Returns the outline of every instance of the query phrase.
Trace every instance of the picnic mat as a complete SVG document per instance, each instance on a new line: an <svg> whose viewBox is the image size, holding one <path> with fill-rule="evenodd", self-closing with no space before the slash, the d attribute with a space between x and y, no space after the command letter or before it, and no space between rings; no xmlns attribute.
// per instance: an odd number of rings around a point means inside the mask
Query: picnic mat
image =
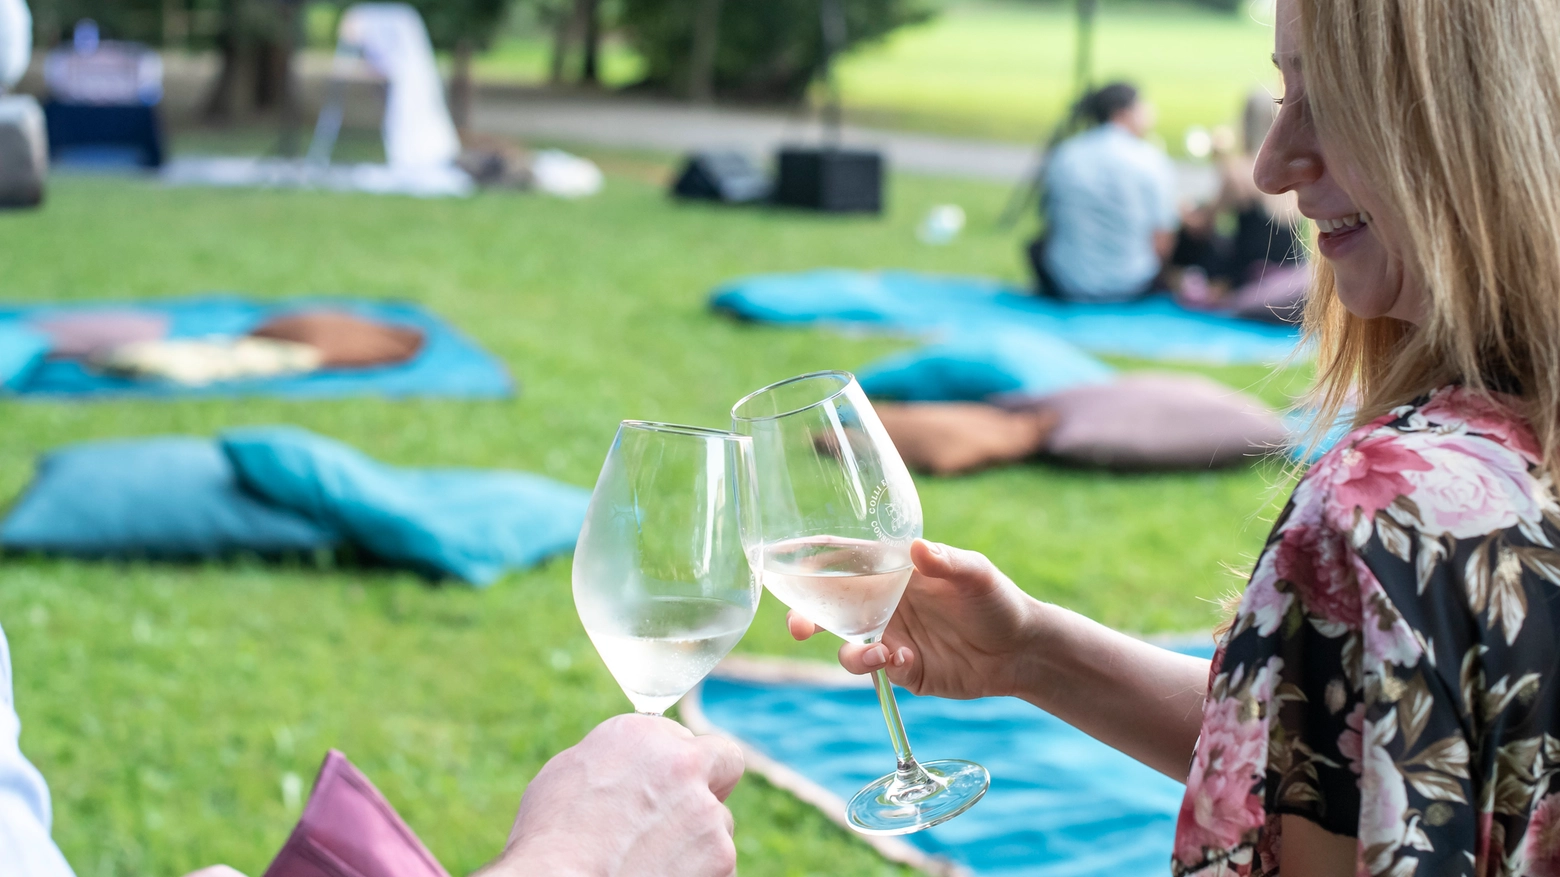
<svg viewBox="0 0 1560 877"><path fill-rule="evenodd" d="M1168 874L1175 824L1185 787L1014 697L959 701L917 696L895 689L913 750L921 759L962 758L983 764L993 776L990 792L966 814L935 828L899 838L869 839L885 855L938 874L989 877L1088 877L1104 874L1141 875ZM843 821L844 802L860 787L893 769L894 757L874 691L865 677L851 677L834 667L742 658L727 660L678 707L683 721L698 733L718 732L736 739L748 753L748 768L815 805L834 820ZM1213 645L1184 643L1178 650L1211 658Z"/></svg>
<svg viewBox="0 0 1560 877"><path fill-rule="evenodd" d="M751 276L723 285L712 294L711 307L744 319L779 324L829 324L919 334L1001 327L1026 327L1047 332L1095 353L1158 360L1217 364L1281 362L1293 354L1301 337L1298 328L1188 310L1162 294L1131 302L1111 304L1068 303L1039 297L988 278L931 275L900 271L866 272L829 269L801 273Z"/></svg>
<svg viewBox="0 0 1560 877"><path fill-rule="evenodd" d="M332 297L307 297L260 302L229 294L210 295L142 301L0 306L0 327L99 310L134 311L166 316L169 322L168 338L242 335L271 318L304 310L345 311L370 320L419 329L424 337L422 348L410 361L388 366L347 369L328 368L304 374L222 382L198 386L114 376L90 369L77 359L48 359L32 369L18 385L8 388L23 397L164 397L262 395L313 398L356 396L498 398L512 396L516 389L503 363L447 323L417 304Z"/></svg>

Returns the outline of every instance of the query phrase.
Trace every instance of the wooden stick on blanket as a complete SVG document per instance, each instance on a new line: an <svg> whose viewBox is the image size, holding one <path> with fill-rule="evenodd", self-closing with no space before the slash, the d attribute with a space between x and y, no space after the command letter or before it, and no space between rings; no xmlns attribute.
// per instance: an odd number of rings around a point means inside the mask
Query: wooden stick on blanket
<svg viewBox="0 0 1560 877"><path fill-rule="evenodd" d="M815 782L769 756L742 739L713 724L702 710L702 682L679 702L678 713L682 723L696 734L715 734L731 740L741 748L748 769L757 773L773 785L792 794L800 800L818 809L833 822L846 829L850 828L845 817L845 801ZM748 682L780 683L799 682L835 687L871 687L870 678L853 676L837 666L808 661L732 656L724 660L710 675L717 678ZM851 831L890 861L913 867L933 877L974 877L971 871L945 858L930 854L897 837L863 836Z"/></svg>

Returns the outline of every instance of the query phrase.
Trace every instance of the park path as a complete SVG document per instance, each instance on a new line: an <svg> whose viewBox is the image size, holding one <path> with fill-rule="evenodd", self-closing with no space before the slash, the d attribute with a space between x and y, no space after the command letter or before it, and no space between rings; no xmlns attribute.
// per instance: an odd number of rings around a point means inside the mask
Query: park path
<svg viewBox="0 0 1560 877"><path fill-rule="evenodd" d="M532 142L642 150L679 154L708 149L735 149L763 162L783 145L815 145L823 142L823 127L815 111L696 105L633 94L567 91L482 83L476 90L471 121L475 130ZM1015 184L1034 172L1037 148L1021 144L898 131L846 124L841 133L842 145L882 150L892 171ZM176 120L191 120L217 71L214 55L165 55L165 114ZM305 53L299 66L305 140L324 96L331 56L323 53ZM366 81L349 86L348 125L376 127L383 107L382 88ZM1209 165L1179 162L1181 193L1195 201L1208 197L1218 184ZM23 90L41 90L40 61L37 57Z"/></svg>
<svg viewBox="0 0 1560 877"><path fill-rule="evenodd" d="M527 140L680 153L730 147L762 161L782 145L822 143L824 132L816 113L801 109L791 112L700 106L635 96L565 93L527 89L487 87L479 90L473 108L474 129ZM1026 178L1036 170L1038 152L1035 146L884 130L846 124L840 137L844 145L881 149L891 170L921 174L1015 183ZM1218 178L1211 164L1177 161L1178 187L1184 199L1204 202L1217 192Z"/></svg>
<svg viewBox="0 0 1560 877"><path fill-rule="evenodd" d="M481 88L473 108L473 128L488 132L530 140L683 153L706 149L735 149L761 159L784 145L815 145L823 142L824 130L816 114L806 110L792 112L701 106L633 96L564 94L536 90ZM1034 171L1035 149L1024 145L892 131L848 125L841 132L841 144L882 150L891 169L915 173L1014 182Z"/></svg>

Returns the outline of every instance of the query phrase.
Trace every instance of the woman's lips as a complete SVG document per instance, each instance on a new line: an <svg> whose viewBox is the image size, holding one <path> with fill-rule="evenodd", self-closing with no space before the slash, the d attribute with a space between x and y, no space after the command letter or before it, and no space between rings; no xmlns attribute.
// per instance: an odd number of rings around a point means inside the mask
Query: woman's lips
<svg viewBox="0 0 1560 877"><path fill-rule="evenodd" d="M1336 259L1346 254L1356 246L1369 226L1364 223L1334 231L1318 232L1318 248L1324 257L1330 259Z"/></svg>

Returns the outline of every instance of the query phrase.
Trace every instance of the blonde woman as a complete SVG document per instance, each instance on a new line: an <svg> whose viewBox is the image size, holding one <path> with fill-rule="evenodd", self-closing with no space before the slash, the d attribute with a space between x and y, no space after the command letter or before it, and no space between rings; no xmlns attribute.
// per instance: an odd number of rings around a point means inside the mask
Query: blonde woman
<svg viewBox="0 0 1560 877"><path fill-rule="evenodd" d="M1212 665L1138 642L1027 596L978 554L923 542L912 549L918 571L882 644L842 648L841 662L858 673L888 664L891 678L917 692L946 696L1018 695L1188 785L1171 856L1175 874L1323 875L1560 874L1560 515L1553 479L1560 463L1560 31L1554 0L1279 0L1275 59L1285 80L1281 111L1256 163L1256 181L1269 194L1292 192L1319 230L1317 274L1305 321L1319 348L1317 396L1329 413L1351 392L1359 398L1358 428L1305 473L1272 531ZM812 624L792 617L793 635L811 635Z"/></svg>

